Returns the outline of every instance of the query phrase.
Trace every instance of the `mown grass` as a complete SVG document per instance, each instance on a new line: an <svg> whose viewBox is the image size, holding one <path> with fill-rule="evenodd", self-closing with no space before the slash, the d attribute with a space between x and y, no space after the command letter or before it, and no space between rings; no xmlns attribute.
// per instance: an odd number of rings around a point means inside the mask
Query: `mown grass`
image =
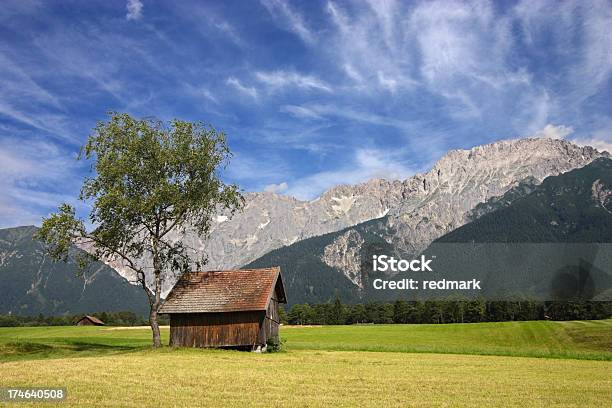
<svg viewBox="0 0 612 408"><path fill-rule="evenodd" d="M150 347L151 336L149 328L62 327L0 328L0 386L23 387L68 387L68 399L59 405L68 407L219 406L269 407L274 406L309 407L329 406L348 407L391 406L501 406L514 407L537 406L609 406L612 399L612 365L611 360L612 320L602 321L491 323L453 325L406 325L287 327L280 329L285 341L285 352L263 354L229 351L163 348L155 351ZM168 328L163 328L163 341L167 343Z"/></svg>
<svg viewBox="0 0 612 408"><path fill-rule="evenodd" d="M364 351L489 355L602 360L612 360L612 320L582 321L560 322L543 321L432 325L379 325L296 327L282 327L281 335L285 341L284 348L289 351L303 350ZM152 340L149 328L68 327L33 327L29 328L0 328L0 361L40 358L60 358L78 356L93 356L134 352L149 348ZM167 344L168 328L162 328L163 341Z"/></svg>
<svg viewBox="0 0 612 408"><path fill-rule="evenodd" d="M150 328L142 328L130 329L97 327L34 327L0 328L0 361L6 361L53 358L80 357L120 354L144 350L150 348L151 342ZM167 344L167 330L163 330L164 340Z"/></svg>
<svg viewBox="0 0 612 408"><path fill-rule="evenodd" d="M331 407L475 406L525 407L529 406L598 407L609 406L612 393L611 363L602 361L561 360L486 356L341 351L314 351L298 350L272 354L168 348L160 350L145 350L127 354L98 357L16 361L0 363L0 384L14 386L67 386L68 398L59 405L69 407L142 407L153 406L176 407Z"/></svg>
<svg viewBox="0 0 612 408"><path fill-rule="evenodd" d="M372 351L467 354L583 359L612 360L612 319L597 321L573 321L563 322L541 321L479 323L475 324L373 325L351 326L325 326L305 328L291 328L282 332L287 341L287 348L295 350L302 349L334 350L341 351Z"/></svg>

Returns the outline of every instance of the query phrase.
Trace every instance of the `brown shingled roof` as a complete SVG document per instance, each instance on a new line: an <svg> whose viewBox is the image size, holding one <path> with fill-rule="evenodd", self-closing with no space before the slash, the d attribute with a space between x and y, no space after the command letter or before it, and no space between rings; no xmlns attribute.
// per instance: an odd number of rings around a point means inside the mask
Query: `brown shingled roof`
<svg viewBox="0 0 612 408"><path fill-rule="evenodd" d="M277 286L279 287L279 302L286 303L286 298L279 267L271 268L222 271L192 272L183 275L175 285L171 291L160 309L160 313L192 313L225 312L255 310L265 310Z"/></svg>
<svg viewBox="0 0 612 408"><path fill-rule="evenodd" d="M89 315L85 315L80 319L78 320L80 321L84 319L88 319L89 320L95 324L100 325L104 325L106 324L99 319L94 316Z"/></svg>

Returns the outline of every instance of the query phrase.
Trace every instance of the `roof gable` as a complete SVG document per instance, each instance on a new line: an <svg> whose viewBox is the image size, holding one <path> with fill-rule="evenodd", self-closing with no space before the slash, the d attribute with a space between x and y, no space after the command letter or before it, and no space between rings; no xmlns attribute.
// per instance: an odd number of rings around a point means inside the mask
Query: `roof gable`
<svg viewBox="0 0 612 408"><path fill-rule="evenodd" d="M182 275L171 291L160 309L160 313L199 313L265 310L269 303L275 291L280 291L281 295L279 301L286 304L286 298L279 267L272 268L220 271L192 272Z"/></svg>
<svg viewBox="0 0 612 408"><path fill-rule="evenodd" d="M102 321L94 316L86 315L85 315L80 319L77 321L79 322L85 319L86 319L90 321L95 324L100 325L106 325Z"/></svg>

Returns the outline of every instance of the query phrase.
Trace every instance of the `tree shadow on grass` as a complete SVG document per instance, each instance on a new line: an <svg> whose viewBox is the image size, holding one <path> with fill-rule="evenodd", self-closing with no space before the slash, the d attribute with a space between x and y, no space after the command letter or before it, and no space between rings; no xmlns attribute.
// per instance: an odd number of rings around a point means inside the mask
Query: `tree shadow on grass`
<svg viewBox="0 0 612 408"><path fill-rule="evenodd" d="M74 341L50 344L35 342L9 342L0 344L0 362L7 361L29 360L40 359L67 358L89 357L113 355L123 354L140 351L147 349L148 347L139 345L137 346L115 345Z"/></svg>

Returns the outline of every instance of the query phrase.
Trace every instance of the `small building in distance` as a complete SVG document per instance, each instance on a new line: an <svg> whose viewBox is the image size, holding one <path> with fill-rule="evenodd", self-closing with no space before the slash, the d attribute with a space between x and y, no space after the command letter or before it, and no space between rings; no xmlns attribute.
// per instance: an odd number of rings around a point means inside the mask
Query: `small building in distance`
<svg viewBox="0 0 612 408"><path fill-rule="evenodd" d="M278 342L280 321L279 314L279 303L287 303L283 281L279 267L259 269L195 272L184 274L174 286L160 309L160 313L170 315L170 346L195 347L233 348L252 350L264 350L269 342Z"/></svg>
<svg viewBox="0 0 612 408"><path fill-rule="evenodd" d="M102 326L106 324L94 316L86 315L85 315L75 323L78 326Z"/></svg>

